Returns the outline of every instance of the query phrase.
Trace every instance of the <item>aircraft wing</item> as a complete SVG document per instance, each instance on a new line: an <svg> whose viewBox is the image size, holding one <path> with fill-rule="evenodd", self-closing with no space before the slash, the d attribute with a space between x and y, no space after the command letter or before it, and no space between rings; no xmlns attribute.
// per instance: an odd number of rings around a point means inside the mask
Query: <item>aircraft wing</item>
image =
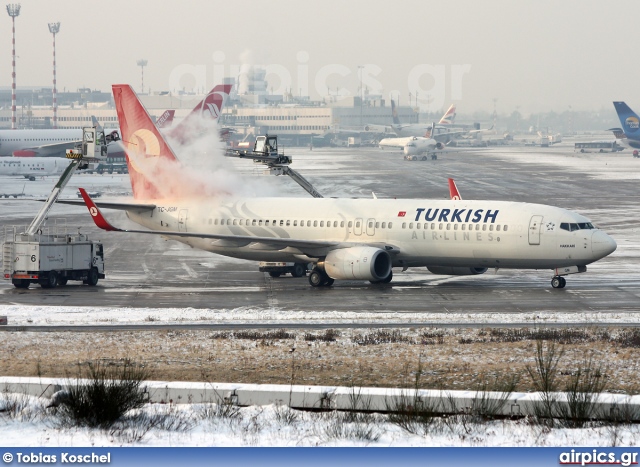
<svg viewBox="0 0 640 467"><path fill-rule="evenodd" d="M96 207L119 210L126 210L138 212L142 212L151 211L157 207L153 204L137 203L114 202L104 201L95 202ZM58 199L55 203L80 206L84 206L85 202L80 199ZM45 200L37 200L41 202Z"/></svg>
<svg viewBox="0 0 640 467"><path fill-rule="evenodd" d="M141 230L131 229L121 229L110 224L104 217L94 202L83 188L79 188L84 201L96 225L103 230L121 232L157 235L168 237L200 238L213 240L211 244L223 247L240 247L250 245L257 250L270 250L277 251L289 248L294 248L311 257L320 256L325 256L330 250L344 248L363 244L359 242L348 242L313 240L303 240L288 238L282 238L213 234L194 232ZM368 246L376 246L387 251L392 254L400 253L400 249L392 245L373 243L367 243ZM142 205L147 207L152 205Z"/></svg>

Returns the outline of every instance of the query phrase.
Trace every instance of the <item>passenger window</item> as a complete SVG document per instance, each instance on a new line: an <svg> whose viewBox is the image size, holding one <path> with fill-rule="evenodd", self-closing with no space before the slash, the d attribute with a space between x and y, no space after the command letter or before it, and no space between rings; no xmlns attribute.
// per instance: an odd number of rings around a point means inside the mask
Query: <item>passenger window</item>
<svg viewBox="0 0 640 467"><path fill-rule="evenodd" d="M259 220L258 225L261 226L263 225L263 220Z"/></svg>
<svg viewBox="0 0 640 467"><path fill-rule="evenodd" d="M392 227L392 222L389 222L388 227L390 230Z"/></svg>
<svg viewBox="0 0 640 467"><path fill-rule="evenodd" d="M496 231L500 231L501 230L501 226L499 225L496 226Z"/></svg>
<svg viewBox="0 0 640 467"><path fill-rule="evenodd" d="M290 220L288 220L287 219L286 224L287 227L290 226Z"/></svg>
<svg viewBox="0 0 640 467"><path fill-rule="evenodd" d="M454 224L454 230L458 230L458 224Z"/></svg>
<svg viewBox="0 0 640 467"><path fill-rule="evenodd" d="M438 225L439 230L443 230L443 224L441 223L439 223L439 227Z"/></svg>
<svg viewBox="0 0 640 467"><path fill-rule="evenodd" d="M320 221L320 227L324 227L324 221Z"/></svg>
<svg viewBox="0 0 640 467"><path fill-rule="evenodd" d="M334 221L334 226L333 224L334 228L336 228L338 227L338 221Z"/></svg>
<svg viewBox="0 0 640 467"><path fill-rule="evenodd" d="M482 226L482 230L485 231L486 231L486 226L487 228L486 224L483 224Z"/></svg>
<svg viewBox="0 0 640 467"><path fill-rule="evenodd" d="M409 229L413 229L413 223L409 223Z"/></svg>
<svg viewBox="0 0 640 467"><path fill-rule="evenodd" d="M267 220L265 222L265 226L269 226L269 222L271 221Z"/></svg>
<svg viewBox="0 0 640 467"><path fill-rule="evenodd" d="M353 224L353 221L349 221L348 224L348 228L352 228Z"/></svg>
<svg viewBox="0 0 640 467"><path fill-rule="evenodd" d="M227 219L227 225L231 225L231 219Z"/></svg>
<svg viewBox="0 0 640 467"><path fill-rule="evenodd" d="M375 228L379 228L379 222L376 222L375 224Z"/></svg>
<svg viewBox="0 0 640 467"><path fill-rule="evenodd" d="M356 228L360 228L361 224L359 220L357 223L356 221Z"/></svg>
<svg viewBox="0 0 640 467"><path fill-rule="evenodd" d="M466 224L462 224L461 226L461 230L463 230L463 232L466 228Z"/></svg>
<svg viewBox="0 0 640 467"><path fill-rule="evenodd" d="M402 229L405 229L406 227L406 223L402 223Z"/></svg>
<svg viewBox="0 0 640 467"><path fill-rule="evenodd" d="M344 221L341 221L340 223L340 227L343 228L344 228L345 224Z"/></svg>
<svg viewBox="0 0 640 467"><path fill-rule="evenodd" d="M505 225L503 231L505 231L505 233L508 229L508 225Z"/></svg>
<svg viewBox="0 0 640 467"><path fill-rule="evenodd" d="M424 229L427 230L429 225L430 224L426 223L424 225Z"/></svg>
<svg viewBox="0 0 640 467"><path fill-rule="evenodd" d="M385 229L386 227L386 222L382 222L382 228Z"/></svg>
<svg viewBox="0 0 640 467"><path fill-rule="evenodd" d="M218 219L215 219L214 221L214 225L218 225Z"/></svg>
<svg viewBox="0 0 640 467"><path fill-rule="evenodd" d="M490 232L491 231L493 231L493 227L495 226L491 225L489 227Z"/></svg>
<svg viewBox="0 0 640 467"><path fill-rule="evenodd" d="M297 220L294 220L293 225L293 226L297 226Z"/></svg>
<svg viewBox="0 0 640 467"><path fill-rule="evenodd" d="M254 218L252 221L252 226L256 226L256 221Z"/></svg>
<svg viewBox="0 0 640 467"><path fill-rule="evenodd" d="M475 228L476 231L480 230L480 224L476 224L476 230Z"/></svg>
<svg viewBox="0 0 640 467"><path fill-rule="evenodd" d="M373 228L373 222L371 221L369 221L368 226L369 228Z"/></svg>
<svg viewBox="0 0 640 467"><path fill-rule="evenodd" d="M420 223L416 223L416 229L421 229L421 225Z"/></svg>
<svg viewBox="0 0 640 467"><path fill-rule="evenodd" d="M317 227L318 225L318 221L313 221L313 227Z"/></svg>
<svg viewBox="0 0 640 467"><path fill-rule="evenodd" d="M280 220L279 224L281 227L284 226L284 220Z"/></svg>
<svg viewBox="0 0 640 467"><path fill-rule="evenodd" d="M431 230L435 230L435 223L432 223L431 226Z"/></svg>
<svg viewBox="0 0 640 467"><path fill-rule="evenodd" d="M450 225L449 222L446 226L446 230L450 230Z"/></svg>
<svg viewBox="0 0 640 467"><path fill-rule="evenodd" d="M237 225L237 219L233 219L233 225Z"/></svg>
<svg viewBox="0 0 640 467"><path fill-rule="evenodd" d="M307 227L311 227L311 221L309 221L311 220L307 221Z"/></svg>

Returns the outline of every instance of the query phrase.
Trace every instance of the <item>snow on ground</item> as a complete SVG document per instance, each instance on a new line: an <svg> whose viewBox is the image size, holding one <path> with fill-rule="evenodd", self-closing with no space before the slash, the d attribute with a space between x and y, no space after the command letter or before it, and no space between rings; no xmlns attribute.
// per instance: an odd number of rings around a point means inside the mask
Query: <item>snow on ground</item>
<svg viewBox="0 0 640 467"><path fill-rule="evenodd" d="M487 313L426 313L412 312L409 319L405 313L379 310L374 313L347 311L294 311L275 308L252 308L246 307L230 309L172 308L82 307L58 306L0 305L0 316L8 316L9 325L50 325L145 324L230 324L270 324L274 325L301 324L325 324L362 322L389 323L404 322L438 324L491 324L552 323L566 324L575 323L611 323L612 325L637 322L637 313L620 312L616 313L583 312L579 313L563 313L555 311L541 311L533 313L509 313L505 312ZM188 292L189 288L179 287L180 292Z"/></svg>
<svg viewBox="0 0 640 467"><path fill-rule="evenodd" d="M60 420L52 408L46 409L47 399L3 393L0 397L0 437L4 446L78 447L153 446L175 447L194 446L260 446L264 447L335 446L345 447L362 446L390 447L423 446L573 446L637 446L640 442L640 425L593 426L583 428L547 428L525 419L513 421L505 420L482 422L470 416L455 416L445 420L437 419L426 433L412 434L389 422L387 416L380 414L358 415L355 420L338 412L316 413L291 410L284 406L257 406L237 409L223 416L215 404L149 405L140 410L160 421L154 429L130 423L118 423L112 429L66 428L60 426ZM3 411L7 401L20 403L24 408L16 413Z"/></svg>

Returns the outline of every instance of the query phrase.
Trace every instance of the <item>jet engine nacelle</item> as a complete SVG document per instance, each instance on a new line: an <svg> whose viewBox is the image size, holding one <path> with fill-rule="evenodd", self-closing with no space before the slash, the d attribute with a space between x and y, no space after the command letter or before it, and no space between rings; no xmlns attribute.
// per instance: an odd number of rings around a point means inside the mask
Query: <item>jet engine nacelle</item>
<svg viewBox="0 0 640 467"><path fill-rule="evenodd" d="M487 268L477 268L455 267L429 266L427 266L428 271L434 274L445 275L477 275L485 273L487 270Z"/></svg>
<svg viewBox="0 0 640 467"><path fill-rule="evenodd" d="M435 147L439 150L444 149L445 145L441 142L438 142Z"/></svg>
<svg viewBox="0 0 640 467"><path fill-rule="evenodd" d="M361 280L380 281L388 277L391 272L392 262L389 253L384 250L373 247L352 247L342 249L332 250L326 257L324 263L324 268L326 273L330 278L337 279L350 279Z"/></svg>

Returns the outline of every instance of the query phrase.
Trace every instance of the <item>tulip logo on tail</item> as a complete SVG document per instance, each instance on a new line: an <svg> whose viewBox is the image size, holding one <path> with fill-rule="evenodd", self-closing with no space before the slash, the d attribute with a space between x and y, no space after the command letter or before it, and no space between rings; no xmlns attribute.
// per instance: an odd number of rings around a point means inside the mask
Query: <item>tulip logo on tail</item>
<svg viewBox="0 0 640 467"><path fill-rule="evenodd" d="M629 116L625 121L625 125L626 127L629 131L633 132L637 131L640 127L640 121L637 117L633 116Z"/></svg>
<svg viewBox="0 0 640 467"><path fill-rule="evenodd" d="M154 133L146 129L138 129L133 134L127 144L127 153L129 156L129 161L135 170L140 173L148 173L154 169L158 162L158 156L160 156L160 144Z"/></svg>

